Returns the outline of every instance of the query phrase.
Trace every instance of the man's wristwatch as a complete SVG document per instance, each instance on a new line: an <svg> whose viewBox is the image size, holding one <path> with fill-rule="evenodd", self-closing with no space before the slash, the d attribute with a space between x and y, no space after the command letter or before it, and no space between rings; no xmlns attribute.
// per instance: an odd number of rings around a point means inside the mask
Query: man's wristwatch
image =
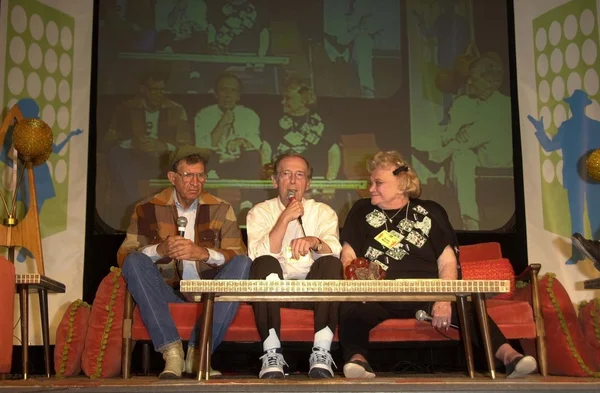
<svg viewBox="0 0 600 393"><path fill-rule="evenodd" d="M317 237L318 243L318 244L313 247L313 250L317 252L321 251L321 250L323 246L323 245L322 241L318 238Z"/></svg>

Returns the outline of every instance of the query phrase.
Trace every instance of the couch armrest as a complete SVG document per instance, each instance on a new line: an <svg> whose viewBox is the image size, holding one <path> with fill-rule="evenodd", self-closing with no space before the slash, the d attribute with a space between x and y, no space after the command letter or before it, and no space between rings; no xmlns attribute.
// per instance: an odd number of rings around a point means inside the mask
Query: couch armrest
<svg viewBox="0 0 600 393"><path fill-rule="evenodd" d="M541 264L537 264L535 263L527 266L527 268L520 273L520 274L515 277L516 281L528 281L533 282L535 276L535 278L536 282L539 272L541 268Z"/></svg>

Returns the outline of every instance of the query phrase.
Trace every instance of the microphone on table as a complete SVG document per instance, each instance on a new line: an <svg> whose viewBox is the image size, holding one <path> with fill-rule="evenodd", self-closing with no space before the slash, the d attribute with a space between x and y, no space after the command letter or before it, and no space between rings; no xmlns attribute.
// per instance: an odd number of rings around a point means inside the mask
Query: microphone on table
<svg viewBox="0 0 600 393"><path fill-rule="evenodd" d="M415 315L415 318L420 321L425 321L432 322L433 318L425 311L423 310L418 310ZM449 327L459 330L459 327L456 325L452 323L450 323Z"/></svg>
<svg viewBox="0 0 600 393"><path fill-rule="evenodd" d="M290 203L296 200L295 195L296 195L296 191L294 190L288 190L286 197ZM300 215L297 219L304 234L306 237L306 233L304 229L303 224L301 217Z"/></svg>

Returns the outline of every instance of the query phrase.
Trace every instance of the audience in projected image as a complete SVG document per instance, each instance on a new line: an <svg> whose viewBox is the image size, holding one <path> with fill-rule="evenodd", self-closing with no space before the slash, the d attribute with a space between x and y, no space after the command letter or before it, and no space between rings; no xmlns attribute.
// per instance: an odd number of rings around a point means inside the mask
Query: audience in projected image
<svg viewBox="0 0 600 393"><path fill-rule="evenodd" d="M242 92L242 82L235 74L225 73L218 77L215 86L215 95L217 103L201 109L195 116L195 137L196 146L206 148L215 152L216 156L215 170L218 178L236 178L245 177L256 178L260 171L261 155L260 119L255 111L242 105L238 105ZM240 167L245 169L240 171Z"/></svg>
<svg viewBox="0 0 600 393"><path fill-rule="evenodd" d="M108 131L103 140L103 150L108 151L107 163L110 169L110 190L111 200L122 206L126 206L126 211L121 213L124 221L120 227L125 227L135 204L142 197L137 182L162 177L166 174L168 154L180 145L188 143L192 140L186 112L181 105L169 99L165 94L165 85L169 74L159 70L151 70L141 75L139 92L135 97L124 102L114 112Z"/></svg>
<svg viewBox="0 0 600 393"><path fill-rule="evenodd" d="M264 148L266 155L271 148L273 158L286 153L294 153L317 158L315 162L314 173L316 177L324 177L329 180L337 178L341 162L341 155L340 148L336 140L335 133L331 130L326 131L326 126L322 118L316 111L316 97L309 85L297 80L291 80L285 88L282 103L283 113L279 120L277 132L278 136L269 147L265 142Z"/></svg>

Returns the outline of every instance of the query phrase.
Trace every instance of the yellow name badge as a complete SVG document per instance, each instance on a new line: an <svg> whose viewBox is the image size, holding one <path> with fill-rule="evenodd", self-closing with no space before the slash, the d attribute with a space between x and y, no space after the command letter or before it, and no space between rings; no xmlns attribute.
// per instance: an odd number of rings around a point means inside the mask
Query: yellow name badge
<svg viewBox="0 0 600 393"><path fill-rule="evenodd" d="M387 231L388 230L384 230L378 234L375 238L375 240L385 247L389 249L392 248L399 243L401 239L396 235Z"/></svg>

